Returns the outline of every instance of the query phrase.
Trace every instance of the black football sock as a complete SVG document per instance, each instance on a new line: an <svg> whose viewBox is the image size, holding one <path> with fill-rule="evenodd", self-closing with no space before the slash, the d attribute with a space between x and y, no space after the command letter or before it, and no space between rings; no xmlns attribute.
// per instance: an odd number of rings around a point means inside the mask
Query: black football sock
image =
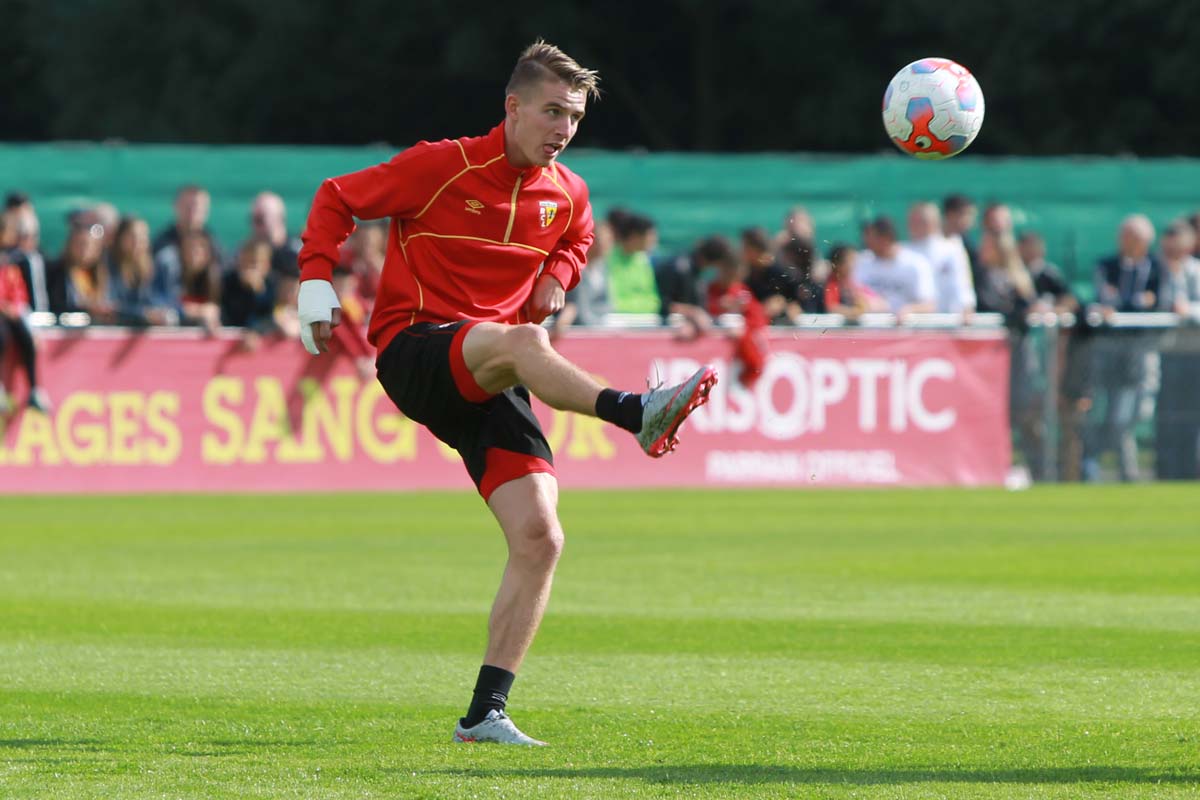
<svg viewBox="0 0 1200 800"><path fill-rule="evenodd" d="M501 668L485 664L481 667L473 694L473 698L466 716L461 721L461 725L465 728L473 727L483 720L491 709L504 711L509 691L515 678L514 674Z"/></svg>
<svg viewBox="0 0 1200 800"><path fill-rule="evenodd" d="M618 426L635 434L639 433L642 427L643 407L643 400L642 395L629 392L621 392L611 389L602 389L597 399L595 408L597 417Z"/></svg>

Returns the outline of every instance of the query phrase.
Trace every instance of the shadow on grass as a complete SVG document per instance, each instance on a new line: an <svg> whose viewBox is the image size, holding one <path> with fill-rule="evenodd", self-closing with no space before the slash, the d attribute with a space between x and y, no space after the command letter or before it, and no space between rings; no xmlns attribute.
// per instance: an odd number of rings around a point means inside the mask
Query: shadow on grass
<svg viewBox="0 0 1200 800"><path fill-rule="evenodd" d="M0 739L0 748L21 749L79 747L91 748L96 745L102 744L101 740L85 739Z"/></svg>
<svg viewBox="0 0 1200 800"><path fill-rule="evenodd" d="M774 783L819 784L884 785L930 783L998 783L1031 784L1118 783L1154 784L1200 784L1200 772L1185 770L1175 772L1159 769L1108 766L990 769L940 768L914 769L856 769L812 768L738 764L672 765L631 767L476 769L442 770L437 772L464 777L499 778L634 779L650 783L673 784L697 784L720 783L756 784Z"/></svg>

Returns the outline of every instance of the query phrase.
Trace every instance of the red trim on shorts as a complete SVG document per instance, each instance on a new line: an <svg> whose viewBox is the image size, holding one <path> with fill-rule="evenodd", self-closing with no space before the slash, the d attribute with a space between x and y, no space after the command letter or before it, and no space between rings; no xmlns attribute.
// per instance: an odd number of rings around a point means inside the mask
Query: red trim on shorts
<svg viewBox="0 0 1200 800"><path fill-rule="evenodd" d="M479 491L485 502L489 499L492 493L503 484L527 475L537 473L546 473L556 475L553 465L540 457L497 448L488 448L485 452L485 471L479 486Z"/></svg>
<svg viewBox="0 0 1200 800"><path fill-rule="evenodd" d="M486 392L477 382L465 362L463 354L463 345L467 332L475 326L477 322L467 322L456 331L451 343L449 357L452 376L457 389L462 397L472 403L482 403L492 398L494 394Z"/></svg>

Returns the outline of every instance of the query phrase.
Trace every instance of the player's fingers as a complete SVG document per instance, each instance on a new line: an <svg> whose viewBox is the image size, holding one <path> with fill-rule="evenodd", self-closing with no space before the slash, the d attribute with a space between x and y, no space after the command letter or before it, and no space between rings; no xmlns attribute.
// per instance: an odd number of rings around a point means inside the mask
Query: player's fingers
<svg viewBox="0 0 1200 800"><path fill-rule="evenodd" d="M312 355L318 355L320 351L315 343L314 332L315 323L308 325L302 325L300 331L300 337L303 345L308 352Z"/></svg>
<svg viewBox="0 0 1200 800"><path fill-rule="evenodd" d="M322 321L315 324L315 339L318 349L323 353L328 352L328 344L331 337L331 326L329 322Z"/></svg>
<svg viewBox="0 0 1200 800"><path fill-rule="evenodd" d="M331 311L331 327L335 327L341 323L342 313L341 308L332 308Z"/></svg>

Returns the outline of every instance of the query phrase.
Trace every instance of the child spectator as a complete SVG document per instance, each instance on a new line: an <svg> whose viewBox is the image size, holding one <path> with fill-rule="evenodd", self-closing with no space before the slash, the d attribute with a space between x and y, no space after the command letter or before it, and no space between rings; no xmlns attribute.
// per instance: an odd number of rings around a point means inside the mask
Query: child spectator
<svg viewBox="0 0 1200 800"><path fill-rule="evenodd" d="M607 267L613 310L618 313L632 313L650 314L660 312L661 305L656 285L655 272L649 255L657 245L657 233L653 222L649 217L615 209L607 216L614 233L614 246L608 258Z"/></svg>
<svg viewBox="0 0 1200 800"><path fill-rule="evenodd" d="M857 320L863 313L874 312L884 312L888 310L887 304L877 295L858 281L855 275L855 270L858 254L851 245L839 243L832 247L828 256L831 272L824 289L824 305L827 313L839 314L851 321Z"/></svg>
<svg viewBox="0 0 1200 800"><path fill-rule="evenodd" d="M165 291L165 287L156 277L153 259L150 249L149 227L145 220L135 216L125 216L117 223L113 244L107 260L107 286L109 299L113 306L116 324L134 326L156 325L161 326L178 324L178 317L170 297Z"/></svg>
<svg viewBox="0 0 1200 800"><path fill-rule="evenodd" d="M744 229L741 234L742 258L748 269L745 283L763 307L768 319L775 321L784 319L789 302L800 295L800 288L792 273L780 266L773 254L769 237L765 228L758 227Z"/></svg>
<svg viewBox="0 0 1200 800"><path fill-rule="evenodd" d="M387 231L385 226L377 223L365 223L356 228L349 238L343 252L344 263L356 274L359 293L369 312L373 307L377 295L386 255Z"/></svg>

